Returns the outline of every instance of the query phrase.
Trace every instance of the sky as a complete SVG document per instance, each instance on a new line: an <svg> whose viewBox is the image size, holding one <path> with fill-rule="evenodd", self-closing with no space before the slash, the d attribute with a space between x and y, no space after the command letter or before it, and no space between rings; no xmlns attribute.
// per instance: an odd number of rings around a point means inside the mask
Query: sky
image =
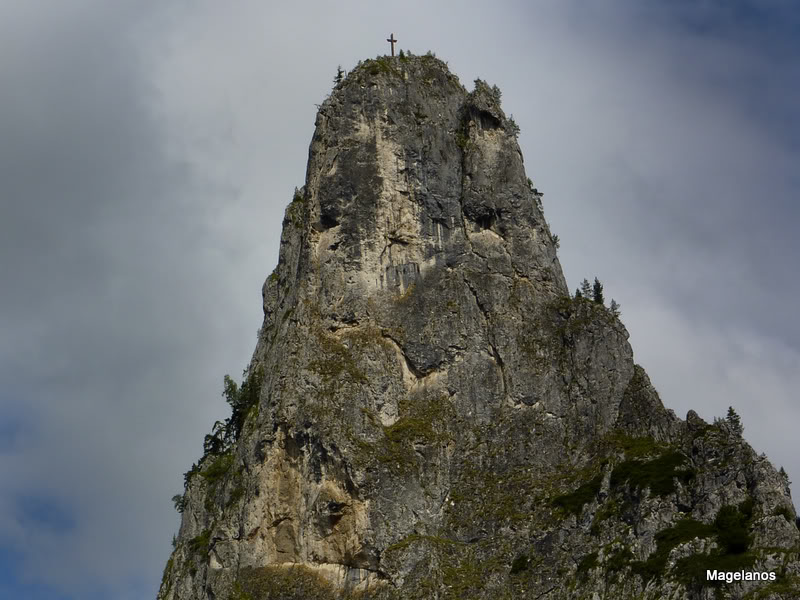
<svg viewBox="0 0 800 600"><path fill-rule="evenodd" d="M348 70L360 60L388 52L389 33L416 55L433 50L470 89L476 76L502 88L504 109L517 121L528 174L544 194L545 214L561 242L560 259L571 288L597 275L621 307L637 362L646 368L665 405L682 417L692 408L708 421L736 407L751 445L800 481L800 402L800 320L797 316L800 209L800 11L793 0L721 0L511 1L440 3L211 1L0 0L0 527L0 597L40 600L153 599L180 520L169 499L182 489L182 474L201 454L203 436L227 411L221 395L223 374L239 375L249 361L261 321L261 285L276 263L283 209L302 182L317 107L330 91L337 64Z"/></svg>

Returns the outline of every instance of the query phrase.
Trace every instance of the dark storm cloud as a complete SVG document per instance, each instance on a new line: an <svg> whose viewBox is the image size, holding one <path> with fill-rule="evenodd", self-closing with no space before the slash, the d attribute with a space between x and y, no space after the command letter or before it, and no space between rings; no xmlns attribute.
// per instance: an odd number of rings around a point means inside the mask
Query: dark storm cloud
<svg viewBox="0 0 800 600"><path fill-rule="evenodd" d="M168 499L201 449L202 435L223 412L221 376L245 367L260 319L260 284L275 264L282 210L303 178L316 104L328 94L335 69L388 50L382 40L393 30L402 48L437 52L468 87L478 75L502 87L504 106L519 122L528 173L545 192L545 212L562 241L561 260L573 288L583 276L599 275L621 304L637 358L648 369L666 404L681 413L693 407L708 419L734 404L744 416L747 437L796 477L800 470L791 426L800 416L792 402L799 382L798 322L794 317L797 212L798 78L797 18L789 3L618 2L593 8L584 2L435 5L428 3L316 3L312 8L263 3L70 1L64 3L26 2L0 8L0 365L0 469L0 596L153 598L177 519Z"/></svg>

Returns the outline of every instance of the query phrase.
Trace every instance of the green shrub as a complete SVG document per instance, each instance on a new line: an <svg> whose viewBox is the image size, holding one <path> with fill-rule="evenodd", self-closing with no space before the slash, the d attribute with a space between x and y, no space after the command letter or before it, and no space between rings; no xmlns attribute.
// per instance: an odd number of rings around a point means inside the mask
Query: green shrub
<svg viewBox="0 0 800 600"><path fill-rule="evenodd" d="M649 461L630 460L622 462L614 468L611 477L611 486L615 488L627 483L635 488L643 489L648 488L656 495L665 496L675 491L675 477L687 483L695 475L691 469L680 469L686 462L686 458L678 452L669 452Z"/></svg>
<svg viewBox="0 0 800 600"><path fill-rule="evenodd" d="M721 508L716 517L714 524L717 534L717 538L720 545L726 554L740 554L745 552L749 548L751 541L751 537L748 530L749 521L752 514L749 516L738 508L730 505L726 505Z"/></svg>
<svg viewBox="0 0 800 600"><path fill-rule="evenodd" d="M211 529L206 529L200 534L191 539L187 544L187 548L193 556L198 556L202 557L207 555L210 545L211 533Z"/></svg>
<svg viewBox="0 0 800 600"><path fill-rule="evenodd" d="M559 496L553 499L552 504L566 513L578 516L581 514L584 505L594 500L600 490L602 482L602 475L597 475L594 479L582 485L573 492Z"/></svg>
<svg viewBox="0 0 800 600"><path fill-rule="evenodd" d="M686 583L698 585L715 585L719 582L706 582L705 575L706 570L734 571L749 568L754 564L755 558L749 551L751 540L748 530L754 511L754 503L751 497L737 506L727 505L721 508L711 526L689 518L683 519L670 528L656 534L657 549L646 561L638 561L632 564L632 570L646 581L664 576L669 555L674 548L695 538L707 538L715 535L719 548L708 554L696 554L679 560L675 567L679 579Z"/></svg>
<svg viewBox="0 0 800 600"><path fill-rule="evenodd" d="M609 499L599 508L595 514L590 530L590 534L597 536L600 532L600 524L604 521L619 513L620 508L617 502L613 499Z"/></svg>
<svg viewBox="0 0 800 600"><path fill-rule="evenodd" d="M510 575L514 575L524 571L528 569L529 565L529 559L527 554L523 553L516 557L511 565Z"/></svg>
<svg viewBox="0 0 800 600"><path fill-rule="evenodd" d="M618 572L626 568L631 562L634 556L629 548L623 548L616 551L607 559L605 566L608 573L611 574Z"/></svg>
<svg viewBox="0 0 800 600"><path fill-rule="evenodd" d="M642 577L646 582L652 579L661 577L664 573L670 552L679 545L690 541L696 538L710 537L714 532L714 527L690 518L686 518L679 521L672 527L658 532L655 538L657 546L655 552L645 561L637 561L631 565L634 572Z"/></svg>
<svg viewBox="0 0 800 600"><path fill-rule="evenodd" d="M583 557L579 563L577 567L577 571L578 575L584 578L588 576L588 572L595 568L599 562L597 560L598 554L596 551Z"/></svg>
<svg viewBox="0 0 800 600"><path fill-rule="evenodd" d="M186 507L187 500L185 494L177 494L172 497L172 501L176 510L180 513L183 513Z"/></svg>
<svg viewBox="0 0 800 600"><path fill-rule="evenodd" d="M616 450L622 451L627 459L638 459L660 455L664 453L668 449L663 445L658 443L651 437L634 437L619 433L612 433L605 438L612 448ZM636 389L642 385L640 372L637 368L625 392L628 395L632 389Z"/></svg>
<svg viewBox="0 0 800 600"><path fill-rule="evenodd" d="M795 519L792 514L790 509L786 506L781 506L774 511L774 516L783 516L786 521L790 523L795 523Z"/></svg>
<svg viewBox="0 0 800 600"><path fill-rule="evenodd" d="M232 454L228 453L214 458L207 468L202 469L200 472L204 480L213 488L220 482L229 471L233 463L234 458Z"/></svg>
<svg viewBox="0 0 800 600"><path fill-rule="evenodd" d="M717 581L707 581L706 570L732 571L749 570L755 562L755 557L750 551L738 554L720 554L716 553L706 554L696 554L679 559L676 563L675 568L679 579L685 583L693 584L699 586L717 587L723 582Z"/></svg>

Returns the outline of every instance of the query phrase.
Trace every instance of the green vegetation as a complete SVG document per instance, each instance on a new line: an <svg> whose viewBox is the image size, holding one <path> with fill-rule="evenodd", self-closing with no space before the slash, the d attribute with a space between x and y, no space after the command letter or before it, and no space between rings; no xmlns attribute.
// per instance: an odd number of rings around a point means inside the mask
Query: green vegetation
<svg viewBox="0 0 800 600"><path fill-rule="evenodd" d="M338 596L331 584L307 567L301 566L289 567L270 566L257 568L245 567L240 570L229 600L335 600Z"/></svg>
<svg viewBox="0 0 800 600"><path fill-rule="evenodd" d="M183 513L186 507L187 500L185 494L177 494L172 497L172 501L177 512Z"/></svg>
<svg viewBox="0 0 800 600"><path fill-rule="evenodd" d="M613 552L605 562L605 566L607 573L612 574L616 573L625 569L630 563L633 560L634 556L630 549L626 547L624 547Z"/></svg>
<svg viewBox="0 0 800 600"><path fill-rule="evenodd" d="M579 290L583 298L590 299L592 296L592 288L590 282L585 277L581 282Z"/></svg>
<svg viewBox="0 0 800 600"><path fill-rule="evenodd" d="M253 409L257 409L260 393L263 381L263 369L258 367L249 373L245 372L242 384L240 388L229 375L224 375L224 388L222 394L231 408L231 416L223 422L215 422L211 434L206 435L204 441L204 459L229 452L241 436L245 421Z"/></svg>
<svg viewBox="0 0 800 600"><path fill-rule="evenodd" d="M659 578L664 573L670 552L679 545L690 541L696 538L710 537L714 531L713 527L690 518L686 518L681 520L672 527L657 533L655 538L657 545L656 551L645 561L638 561L631 564L633 572L641 576L646 582L654 578Z"/></svg>
<svg viewBox="0 0 800 600"><path fill-rule="evenodd" d="M232 466L234 458L232 454L228 453L213 457L209 465L200 471L200 474L207 483L212 487L216 487L228 472Z"/></svg>
<svg viewBox="0 0 800 600"><path fill-rule="evenodd" d="M607 435L603 442L609 445L612 450L624 453L626 458L631 459L639 459L656 456L665 453L668 449L668 447L655 441L652 437L634 437L624 434L615 432ZM643 371L639 368L636 368L632 379L625 391L625 394L632 393L630 388L636 388L642 384Z"/></svg>
<svg viewBox="0 0 800 600"><path fill-rule="evenodd" d="M436 536L412 534L405 537L401 540L387 547L385 553L399 552L404 550L413 544L418 543L427 543L435 547L443 548L447 546L461 544L461 542L457 542L446 538Z"/></svg>
<svg viewBox="0 0 800 600"><path fill-rule="evenodd" d="M774 516L783 516L786 521L790 523L795 523L795 518L792 514L792 511L786 506L781 506L774 511Z"/></svg>
<svg viewBox="0 0 800 600"><path fill-rule="evenodd" d="M389 57L382 56L374 59L368 59L361 65L365 73L370 76L376 76L380 74L395 75L400 75L400 72L395 69L392 64L392 59Z"/></svg>
<svg viewBox="0 0 800 600"><path fill-rule="evenodd" d="M577 572L580 578L585 578L588 576L588 572L592 570L597 567L598 563L598 552L596 551L583 557L579 563L577 567Z"/></svg>
<svg viewBox="0 0 800 600"><path fill-rule="evenodd" d="M468 135L465 131L459 131L461 130L455 132L455 138L456 144L459 148L463 150L467 150L470 146L470 139Z"/></svg>
<svg viewBox="0 0 800 600"><path fill-rule="evenodd" d="M239 480L236 485L231 491L228 499L225 506L229 506L234 504L244 496L245 488Z"/></svg>
<svg viewBox="0 0 800 600"><path fill-rule="evenodd" d="M179 513L185 510L187 501L186 492L192 477L199 474L207 485L205 504L206 510L212 510L216 493L220 486L228 476L234 463L233 448L240 438L247 419L257 414L259 398L263 380L263 370L259 366L245 375L242 385L238 386L229 375L225 375L223 394L231 408L231 416L223 422L216 421L210 434L205 435L203 456L184 475L184 494L177 494L171 499ZM235 488L231 496L239 497ZM241 476L241 472L237 471L235 475ZM230 499L228 503L232 503L235 499Z"/></svg>
<svg viewBox="0 0 800 600"><path fill-rule="evenodd" d="M568 514L580 515L584 505L595 499L600 490L602 482L602 475L598 475L590 481L582 485L573 492L555 497L552 503L561 510Z"/></svg>
<svg viewBox="0 0 800 600"><path fill-rule="evenodd" d="M207 529L187 542L187 547L192 556L204 557L209 551L211 536L211 529Z"/></svg>
<svg viewBox="0 0 800 600"><path fill-rule="evenodd" d="M786 598L800 598L800 576L792 575L779 574L776 581L765 586L752 591L745 596L745 600L762 600L772 597L776 594Z"/></svg>
<svg viewBox="0 0 800 600"><path fill-rule="evenodd" d="M417 464L419 456L414 444L430 446L447 439L446 422L450 406L449 401L445 396L411 396L407 397L399 406L401 417L391 425L382 427L383 436L373 449L377 460L386 467L395 471L406 472Z"/></svg>
<svg viewBox="0 0 800 600"><path fill-rule="evenodd" d="M495 574L506 574L506 563L496 557L487 560L476 557L475 552L469 551L465 556L457 557L448 557L448 564L442 568L443 577L442 581L445 592L442 597L448 600L459 600L476 597L487 597L482 593Z"/></svg>
<svg viewBox="0 0 800 600"><path fill-rule="evenodd" d="M511 575L515 575L522 572L527 570L529 566L530 561L528 555L524 553L522 553L515 558L512 562L510 572Z"/></svg>
<svg viewBox="0 0 800 600"><path fill-rule="evenodd" d="M163 590L162 597L166 597L169 593L171 589L173 580L169 579L174 563L174 557L170 556L164 569L160 586L160 589Z"/></svg>
<svg viewBox="0 0 800 600"><path fill-rule="evenodd" d="M286 210L286 216L295 227L301 227L303 223L305 214L307 208L303 190L295 188L292 200ZM286 220L284 220L284 224L286 224Z"/></svg>
<svg viewBox="0 0 800 600"><path fill-rule="evenodd" d="M741 418L731 405L728 409L727 415L725 419L731 430L735 435L741 436L743 432L743 426L741 422Z"/></svg>
<svg viewBox="0 0 800 600"><path fill-rule="evenodd" d="M596 512L590 529L590 534L597 536L600 532L600 523L619 513L620 508L617 502L613 498L606 501Z"/></svg>
<svg viewBox="0 0 800 600"><path fill-rule="evenodd" d="M712 553L708 554L697 554L679 559L676 563L675 567L679 579L685 583L701 587L705 586L712 587L718 587L723 582L717 581L706 581L706 570L730 571L749 570L755 562L755 556L749 552L737 554Z"/></svg>
<svg viewBox="0 0 800 600"><path fill-rule="evenodd" d="M319 334L320 351L319 355L309 366L322 377L324 384L329 387L338 379L343 378L353 383L367 383L367 376L358 366L351 350L335 336L324 333ZM330 388L328 396L333 394Z"/></svg>
<svg viewBox="0 0 800 600"><path fill-rule="evenodd" d="M720 546L725 554L741 554L749 548L752 540L749 534L749 524L752 519L753 506L752 498L736 507L728 505L722 507L716 517L714 524Z"/></svg>
<svg viewBox="0 0 800 600"><path fill-rule="evenodd" d="M648 488L656 495L665 496L675 491L675 478L687 482L694 478L694 471L690 469L681 469L686 463L686 457L679 453L672 451L648 461L628 460L621 463L614 468L611 477L611 488L618 488L626 483L634 488L643 489Z"/></svg>
<svg viewBox="0 0 800 600"><path fill-rule="evenodd" d="M755 561L755 556L749 551L751 542L749 528L752 521L754 506L753 498L749 498L738 506L724 505L718 513L713 524L709 525L690 518L679 520L675 525L656 534L656 551L645 560L621 564L620 568L630 566L633 572L643 578L645 582L660 578L665 574L669 555L673 549L694 539L715 537L718 545L716 550L708 554L696 554L680 559L676 564L675 570L681 582L699 585L713 585L717 582L706 582L705 573L707 569L713 570L734 571L751 567ZM606 568L610 570L609 562Z"/></svg>
<svg viewBox="0 0 800 600"><path fill-rule="evenodd" d="M602 305L604 305L603 285L596 276L592 288L592 298L595 303Z"/></svg>

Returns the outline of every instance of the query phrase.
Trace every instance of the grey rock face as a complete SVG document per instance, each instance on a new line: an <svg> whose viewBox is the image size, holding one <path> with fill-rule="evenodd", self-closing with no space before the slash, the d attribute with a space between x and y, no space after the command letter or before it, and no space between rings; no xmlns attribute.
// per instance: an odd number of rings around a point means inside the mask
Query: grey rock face
<svg viewBox="0 0 800 600"><path fill-rule="evenodd" d="M665 409L642 368L635 365L625 326L607 309L586 299L570 299L539 196L526 177L513 123L501 111L498 92L479 81L469 94L438 59L427 57L381 58L358 65L321 106L310 151L306 181L285 212L279 264L263 286L264 322L244 387L229 394L235 412L225 428L207 437L207 455L188 473L181 528L158 595L161 600L296 598L686 598L799 598L798 531L786 481L725 421L708 425L691 412L684 422ZM780 581L708 585L704 568L775 571Z"/></svg>

